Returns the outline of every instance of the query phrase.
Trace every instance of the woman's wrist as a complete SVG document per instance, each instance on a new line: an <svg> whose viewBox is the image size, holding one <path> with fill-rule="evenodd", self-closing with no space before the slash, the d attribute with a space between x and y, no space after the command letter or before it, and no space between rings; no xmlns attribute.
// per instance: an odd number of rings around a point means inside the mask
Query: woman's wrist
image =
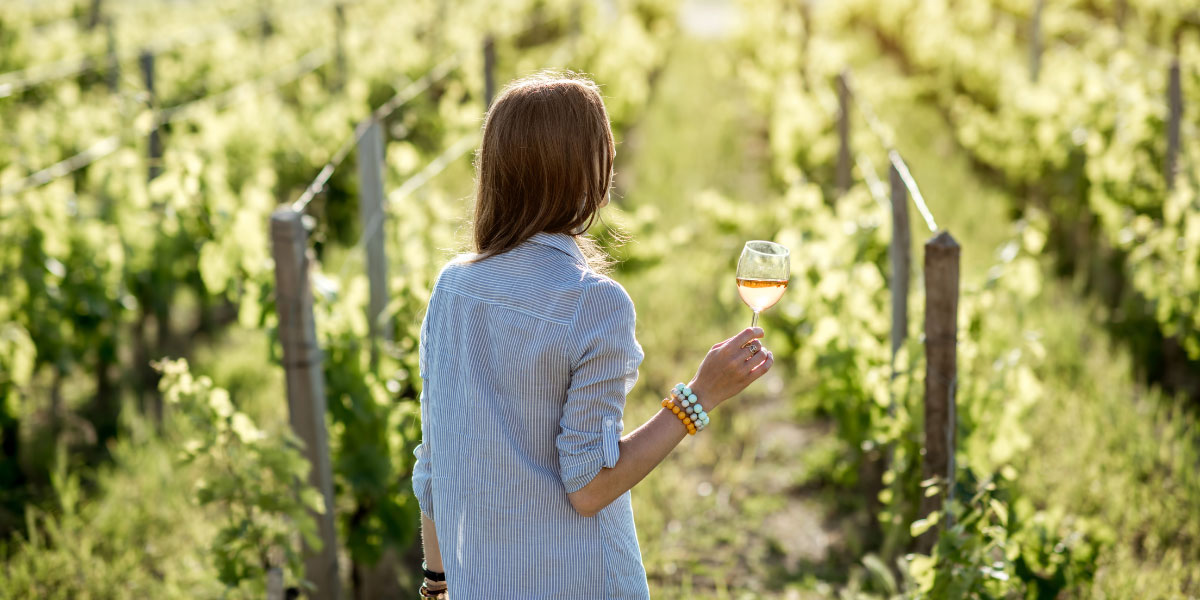
<svg viewBox="0 0 1200 600"><path fill-rule="evenodd" d="M425 577L419 590L421 598L444 598L448 590L447 582L443 579L440 580L435 578Z"/></svg>
<svg viewBox="0 0 1200 600"><path fill-rule="evenodd" d="M444 587L438 588L433 588L424 583L419 590L419 597L433 599L443 599L448 597L448 589Z"/></svg>
<svg viewBox="0 0 1200 600"><path fill-rule="evenodd" d="M709 410L715 408L720 404L722 399L717 398L710 393L710 389L701 381L694 379L686 385L691 389L692 393L696 395L698 400Z"/></svg>
<svg viewBox="0 0 1200 600"><path fill-rule="evenodd" d="M422 561L422 569L424 577L421 590L423 597L429 597L429 593L434 595L446 591L447 587L445 579L445 573L441 570L439 564L437 569L431 569L426 561Z"/></svg>
<svg viewBox="0 0 1200 600"><path fill-rule="evenodd" d="M681 382L672 388L669 395L662 402L662 406L670 411L685 427L689 435L694 435L705 428L709 424L710 419L695 391Z"/></svg>
<svg viewBox="0 0 1200 600"><path fill-rule="evenodd" d="M422 569L425 579L434 582L445 582L445 574L440 564L435 566L437 567L431 568L426 561L422 561Z"/></svg>

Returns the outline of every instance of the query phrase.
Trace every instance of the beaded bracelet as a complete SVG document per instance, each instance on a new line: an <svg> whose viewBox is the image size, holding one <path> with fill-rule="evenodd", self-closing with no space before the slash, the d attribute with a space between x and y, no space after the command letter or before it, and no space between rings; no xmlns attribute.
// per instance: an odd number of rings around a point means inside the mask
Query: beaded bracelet
<svg viewBox="0 0 1200 600"><path fill-rule="evenodd" d="M448 591L445 587L435 590L430 588L427 581L421 585L419 592L421 598L439 600L448 598Z"/></svg>
<svg viewBox="0 0 1200 600"><path fill-rule="evenodd" d="M687 429L689 435L693 435L707 426L710 420L708 415L704 410L697 397L684 383L678 383L671 391L670 397L662 400L662 406L671 410L681 421Z"/></svg>
<svg viewBox="0 0 1200 600"><path fill-rule="evenodd" d="M433 599L446 598L447 586L445 572L431 571L425 561L422 561L422 567L424 578L422 585L419 591L422 598L431 598Z"/></svg>
<svg viewBox="0 0 1200 600"><path fill-rule="evenodd" d="M443 572L429 570L426 561L422 561L422 567L424 578L434 582L444 582L446 579L444 570Z"/></svg>

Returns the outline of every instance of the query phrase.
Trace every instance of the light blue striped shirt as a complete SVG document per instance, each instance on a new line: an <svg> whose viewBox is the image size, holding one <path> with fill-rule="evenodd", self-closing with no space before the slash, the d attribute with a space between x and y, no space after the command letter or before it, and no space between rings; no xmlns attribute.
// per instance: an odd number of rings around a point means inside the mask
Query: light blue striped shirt
<svg viewBox="0 0 1200 600"><path fill-rule="evenodd" d="M475 263L453 260L437 278L420 336L422 443L416 448L413 487L422 512L434 520L451 598L458 600L557 599L648 599L649 593L635 528L629 491L591 518L581 517L571 506L566 495L587 485L602 468L617 464L626 395L634 385L644 353L635 336L635 310L630 297L618 283L590 270L571 235L541 233L510 251Z"/></svg>

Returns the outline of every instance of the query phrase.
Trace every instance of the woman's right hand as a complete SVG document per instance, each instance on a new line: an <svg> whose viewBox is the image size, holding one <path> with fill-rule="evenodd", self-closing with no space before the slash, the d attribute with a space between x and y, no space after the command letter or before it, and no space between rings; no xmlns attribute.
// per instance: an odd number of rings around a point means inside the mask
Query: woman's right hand
<svg viewBox="0 0 1200 600"><path fill-rule="evenodd" d="M706 411L711 410L723 402L739 393L751 383L767 372L773 364L773 354L756 340L764 336L763 328L747 328L731 338L713 345L701 364L689 385ZM758 347L757 352L752 352L752 347Z"/></svg>

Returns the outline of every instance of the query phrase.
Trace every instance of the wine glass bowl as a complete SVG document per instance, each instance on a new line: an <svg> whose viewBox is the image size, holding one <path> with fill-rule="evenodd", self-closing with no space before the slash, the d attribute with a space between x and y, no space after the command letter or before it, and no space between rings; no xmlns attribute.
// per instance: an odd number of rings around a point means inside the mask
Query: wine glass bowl
<svg viewBox="0 0 1200 600"><path fill-rule="evenodd" d="M739 294L742 299L753 311L751 327L757 326L759 313L777 303L786 289L790 275L790 251L782 245L767 241L754 240L746 242L738 262L736 277Z"/></svg>

